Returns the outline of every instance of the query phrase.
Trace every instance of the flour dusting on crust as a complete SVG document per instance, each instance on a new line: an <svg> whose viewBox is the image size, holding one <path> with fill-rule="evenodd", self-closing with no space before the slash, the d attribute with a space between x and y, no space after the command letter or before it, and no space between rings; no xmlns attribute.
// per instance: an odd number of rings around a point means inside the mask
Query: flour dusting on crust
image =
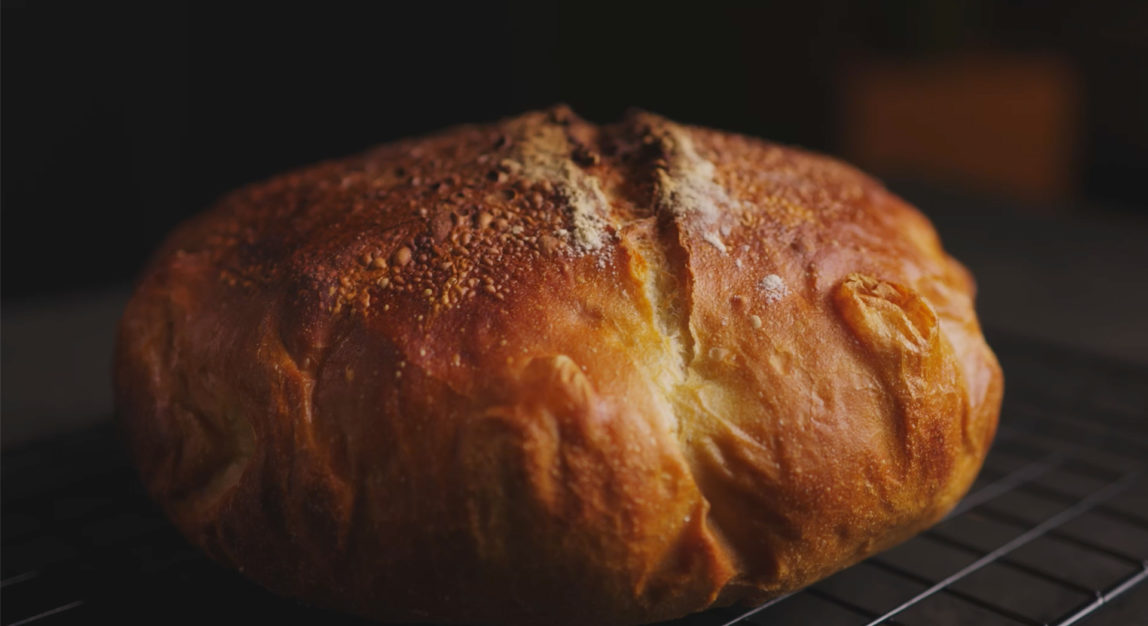
<svg viewBox="0 0 1148 626"><path fill-rule="evenodd" d="M570 158L572 147L562 127L540 116L524 116L511 122L511 130L517 134L514 151L515 160L508 159L512 168L529 181L550 183L569 206L571 217L571 227L567 235L573 249L586 252L599 250L603 245L607 223L603 215L608 211L608 201L597 179L581 170Z"/></svg>
<svg viewBox="0 0 1148 626"><path fill-rule="evenodd" d="M562 184L558 184L558 190L571 205L572 233L575 246L587 250L596 250L602 247L606 223L602 216L608 202L596 178L583 173L572 163L568 161L562 166L566 176Z"/></svg>
<svg viewBox="0 0 1148 626"><path fill-rule="evenodd" d="M724 243L716 233L712 232L707 232L703 235L703 239L724 254L727 253L728 250Z"/></svg>
<svg viewBox="0 0 1148 626"><path fill-rule="evenodd" d="M729 232L729 225L719 225L720 220L735 204L724 188L715 181L715 165L698 153L691 138L679 128L654 116L649 116L664 162L657 167L656 204L678 219L692 218L703 230L702 239L724 254L728 251L720 235Z"/></svg>
<svg viewBox="0 0 1148 626"><path fill-rule="evenodd" d="M759 289L763 292L766 303L772 303L777 301L788 295L789 291L783 279L778 274L769 274L762 278L758 285Z"/></svg>

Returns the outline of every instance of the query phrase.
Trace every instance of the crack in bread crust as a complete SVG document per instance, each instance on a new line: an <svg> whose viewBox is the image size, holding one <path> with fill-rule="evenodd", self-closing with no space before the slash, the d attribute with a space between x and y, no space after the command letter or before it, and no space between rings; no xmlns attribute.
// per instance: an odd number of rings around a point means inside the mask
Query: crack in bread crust
<svg viewBox="0 0 1148 626"><path fill-rule="evenodd" d="M726 192L713 180L714 164L699 156L686 132L665 119L638 111L630 115L623 125L621 133L633 135L646 149L639 167L627 174L649 182L650 195L644 203L652 209L648 218L633 220L630 225L631 236L624 239L645 262L644 288L653 309L654 325L668 348L668 360L675 364L673 376L655 379L672 408L677 426L676 439L679 451L687 461L694 484L698 487L702 503L704 532L712 536L725 553L723 560L731 558L730 545L718 519L714 515L696 464L696 453L692 450L690 422L699 418L695 400L688 390L710 383L695 366L698 342L692 322L694 276L691 266L691 254L685 240L687 228L712 233L732 204ZM713 591L708 603L717 601L730 582L726 580Z"/></svg>

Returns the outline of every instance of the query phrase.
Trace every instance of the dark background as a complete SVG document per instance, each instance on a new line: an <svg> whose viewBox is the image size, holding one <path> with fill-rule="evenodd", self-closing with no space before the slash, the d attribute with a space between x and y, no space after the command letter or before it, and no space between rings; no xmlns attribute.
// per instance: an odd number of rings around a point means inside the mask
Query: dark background
<svg viewBox="0 0 1148 626"><path fill-rule="evenodd" d="M1148 360L1148 192L1148 2L961 1L629 3L536 2L265 5L27 1L4 3L0 21L0 214L3 333L3 439L5 446L111 414L110 365L115 325L134 276L168 230L230 189L290 168L458 123L487 121L563 101L592 121L609 122L634 105L686 122L723 128L833 153L879 176L933 219L947 248L974 271L980 286L978 309L986 327L1135 360Z"/></svg>
<svg viewBox="0 0 1148 626"><path fill-rule="evenodd" d="M611 121L630 105L647 108L679 120L725 128L849 156L843 137L843 85L850 69L873 59L929 63L973 52L1043 55L1066 67L1080 94L1071 179L1049 200L1097 200L1123 211L1145 211L1144 178L1148 155L1148 2L898 2L677 3L385 3L294 8L279 3L240 10L228 5L32 1L5 6L2 19L3 137L3 298L124 282L137 272L147 253L173 225L229 189L291 167L352 152L378 142L465 122L489 120L563 100L595 121Z"/></svg>

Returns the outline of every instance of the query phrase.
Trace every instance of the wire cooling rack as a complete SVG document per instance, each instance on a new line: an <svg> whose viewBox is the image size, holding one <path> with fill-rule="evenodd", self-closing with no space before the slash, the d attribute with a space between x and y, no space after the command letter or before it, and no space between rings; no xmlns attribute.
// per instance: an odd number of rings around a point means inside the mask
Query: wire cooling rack
<svg viewBox="0 0 1148 626"><path fill-rule="evenodd" d="M1113 362L999 336L992 341L1006 369L1006 397L1000 432L983 470L968 495L944 521L915 538L799 592L752 609L714 609L664 626L788 625L925 625L1148 624L1148 419L1148 367ZM277 598L199 555L178 536L146 498L110 426L103 427L3 454L2 464L2 550L0 556L0 620L3 624L190 623L362 624L366 623Z"/></svg>

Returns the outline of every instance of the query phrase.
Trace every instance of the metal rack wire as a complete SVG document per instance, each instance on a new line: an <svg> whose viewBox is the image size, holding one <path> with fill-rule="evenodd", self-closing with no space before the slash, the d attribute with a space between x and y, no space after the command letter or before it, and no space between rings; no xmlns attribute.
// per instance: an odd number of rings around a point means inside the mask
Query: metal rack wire
<svg viewBox="0 0 1148 626"><path fill-rule="evenodd" d="M1148 624L1148 389L1148 369L1001 338L993 338L1009 378L1005 409L997 441L969 495L938 525L907 542L799 592L752 609L717 609L669 623L665 626L948 624ZM354 624L362 622L278 599L200 556L174 532L144 496L109 426L4 455L0 619L5 624L83 624L112 619L121 623L219 623L221 618L284 624Z"/></svg>

